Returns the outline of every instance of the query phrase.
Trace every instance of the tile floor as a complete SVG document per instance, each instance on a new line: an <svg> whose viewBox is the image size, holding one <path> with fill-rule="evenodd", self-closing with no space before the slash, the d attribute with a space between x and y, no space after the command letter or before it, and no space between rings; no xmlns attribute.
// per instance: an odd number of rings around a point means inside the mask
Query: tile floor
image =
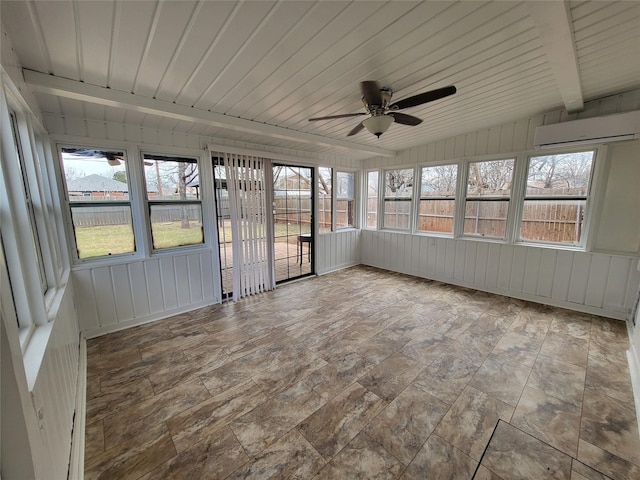
<svg viewBox="0 0 640 480"><path fill-rule="evenodd" d="M214 306L88 341L88 360L85 477L89 479L222 479L226 478L367 479L640 479L640 442L625 352L629 345L623 322L538 305L366 267L357 267L279 287L276 291L230 304Z"/></svg>

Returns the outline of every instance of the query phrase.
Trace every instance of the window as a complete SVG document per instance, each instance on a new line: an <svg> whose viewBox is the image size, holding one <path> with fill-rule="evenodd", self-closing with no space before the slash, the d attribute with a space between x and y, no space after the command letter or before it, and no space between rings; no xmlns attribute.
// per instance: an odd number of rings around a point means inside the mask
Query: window
<svg viewBox="0 0 640 480"><path fill-rule="evenodd" d="M78 259L85 259L112 255L133 253L136 249L132 224L126 154L122 151L71 147L61 147L61 157L66 186L67 200L70 210Z"/></svg>
<svg viewBox="0 0 640 480"><path fill-rule="evenodd" d="M422 167L421 172L420 197L417 230L421 231L453 234L457 173L457 164Z"/></svg>
<svg viewBox="0 0 640 480"><path fill-rule="evenodd" d="M522 213L519 238L522 240L577 245L581 243L594 155L594 151L568 153L530 157L527 172L526 188Z"/></svg>
<svg viewBox="0 0 640 480"><path fill-rule="evenodd" d="M406 230L410 229L411 204L413 185L414 169L397 169L384 171L384 208L383 227L386 228Z"/></svg>
<svg viewBox="0 0 640 480"><path fill-rule="evenodd" d="M377 229L378 209L378 182L379 176L378 171L369 171L367 174L367 188L366 213L365 211L366 219L366 223L365 228L370 229Z"/></svg>
<svg viewBox="0 0 640 480"><path fill-rule="evenodd" d="M30 247L33 253L33 257L36 264L39 275L40 285L43 295L48 290L48 286L40 238L37 226L35 208L27 168L26 160L24 155L17 117L14 112L10 112L11 125L16 155L18 159L23 187L29 226L29 239Z"/></svg>
<svg viewBox="0 0 640 480"><path fill-rule="evenodd" d="M343 228L354 227L355 195L355 172L348 172L338 171L336 174L336 210L335 214L336 222L336 228Z"/></svg>
<svg viewBox="0 0 640 480"><path fill-rule="evenodd" d="M143 158L153 249L160 249L199 244L204 243L198 164L196 158L157 155L145 153Z"/></svg>
<svg viewBox="0 0 640 480"><path fill-rule="evenodd" d="M514 164L514 159L494 160L469 163L467 180L463 234L468 235L506 239L506 226L513 178Z"/></svg>
<svg viewBox="0 0 640 480"><path fill-rule="evenodd" d="M324 167L318 167L318 196L319 204L318 208L319 226L319 233L327 233L332 231L332 172L333 174L332 168Z"/></svg>

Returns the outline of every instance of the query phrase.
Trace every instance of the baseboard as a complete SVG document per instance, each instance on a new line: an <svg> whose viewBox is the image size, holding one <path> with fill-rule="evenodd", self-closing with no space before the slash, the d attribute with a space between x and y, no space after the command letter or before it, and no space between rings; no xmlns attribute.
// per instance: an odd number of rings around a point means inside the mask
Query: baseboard
<svg viewBox="0 0 640 480"><path fill-rule="evenodd" d="M220 301L214 301L208 300L169 310L165 310L160 312L129 320L110 325L106 325L88 330L82 332L85 338L89 339L126 329L150 323L201 308L220 303Z"/></svg>
<svg viewBox="0 0 640 480"><path fill-rule="evenodd" d="M354 261L356 262L350 262L331 267L331 268L317 272L317 275L320 276L335 272L341 270L352 267L363 264L359 261Z"/></svg>
<svg viewBox="0 0 640 480"><path fill-rule="evenodd" d="M78 375L76 389L76 396L71 449L68 476L68 480L84 480L84 474L85 429L86 411L86 389L87 367L86 339L81 334L80 341Z"/></svg>
<svg viewBox="0 0 640 480"><path fill-rule="evenodd" d="M633 394L635 403L636 417L638 424L638 428L640 432L640 364L639 366L638 361L637 355L634 354L633 347L627 351L627 356L629 367L631 379Z"/></svg>

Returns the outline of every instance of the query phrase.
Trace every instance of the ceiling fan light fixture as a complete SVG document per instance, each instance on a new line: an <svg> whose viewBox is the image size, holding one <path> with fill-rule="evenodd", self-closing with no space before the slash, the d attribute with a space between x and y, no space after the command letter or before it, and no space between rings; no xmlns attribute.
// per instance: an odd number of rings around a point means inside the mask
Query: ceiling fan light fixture
<svg viewBox="0 0 640 480"><path fill-rule="evenodd" d="M378 138L389 129L390 125L394 122L394 117L391 115L376 115L364 120L362 123L369 132L377 136Z"/></svg>

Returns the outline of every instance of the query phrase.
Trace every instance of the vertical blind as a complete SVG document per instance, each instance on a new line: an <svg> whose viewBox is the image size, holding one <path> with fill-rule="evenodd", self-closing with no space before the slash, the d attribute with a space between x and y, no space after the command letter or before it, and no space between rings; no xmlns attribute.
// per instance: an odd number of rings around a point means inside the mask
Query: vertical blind
<svg viewBox="0 0 640 480"><path fill-rule="evenodd" d="M233 300L275 288L275 270L273 238L273 228L268 199L272 198L271 163L269 159L233 153L222 153L225 169L228 193L232 235L233 277Z"/></svg>

